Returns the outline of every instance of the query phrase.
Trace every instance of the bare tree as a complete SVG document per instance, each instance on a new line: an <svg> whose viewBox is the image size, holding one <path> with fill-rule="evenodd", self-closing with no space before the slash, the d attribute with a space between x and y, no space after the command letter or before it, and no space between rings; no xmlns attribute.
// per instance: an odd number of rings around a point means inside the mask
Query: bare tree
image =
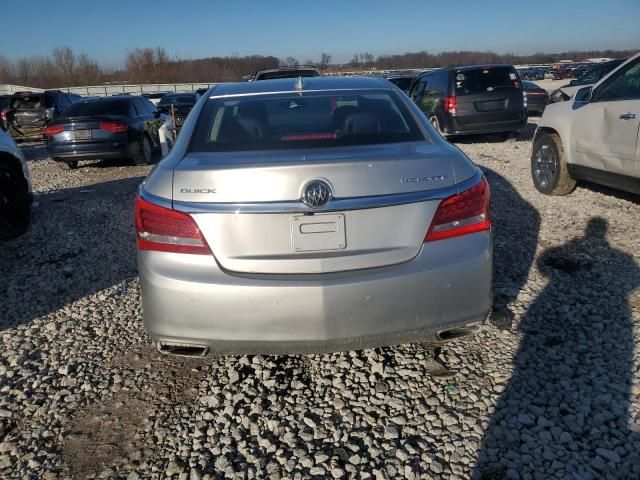
<svg viewBox="0 0 640 480"><path fill-rule="evenodd" d="M329 65L331 61L332 57L329 53L322 52L321 56L320 65L319 65L321 70L326 70Z"/></svg>
<svg viewBox="0 0 640 480"><path fill-rule="evenodd" d="M57 47L52 51L53 61L59 73L62 78L69 79L72 83L75 79L76 61L76 55L70 47Z"/></svg>
<svg viewBox="0 0 640 480"><path fill-rule="evenodd" d="M360 65L359 57L358 54L354 54L352 59L351 61L351 65L353 69L358 69Z"/></svg>
<svg viewBox="0 0 640 480"><path fill-rule="evenodd" d="M285 59L285 61L287 66L292 67L297 67L299 64L298 60L294 57L290 56Z"/></svg>

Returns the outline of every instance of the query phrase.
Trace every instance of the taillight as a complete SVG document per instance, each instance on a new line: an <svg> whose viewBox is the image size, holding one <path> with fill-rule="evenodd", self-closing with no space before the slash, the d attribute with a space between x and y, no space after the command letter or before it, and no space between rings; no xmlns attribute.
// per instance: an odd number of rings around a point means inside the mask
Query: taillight
<svg viewBox="0 0 640 480"><path fill-rule="evenodd" d="M153 204L139 197L135 201L134 215L138 249L168 252L194 254L211 254L211 251L196 223L190 215Z"/></svg>
<svg viewBox="0 0 640 480"><path fill-rule="evenodd" d="M447 96L446 98L445 96L444 110L446 113L450 113L452 115L456 115L457 111L457 100L455 96Z"/></svg>
<svg viewBox="0 0 640 480"><path fill-rule="evenodd" d="M490 209L489 205L490 197L490 190L487 181L483 178L481 182L462 193L454 195L443 200L438 207L425 238L425 242L439 240L487 230L491 228Z"/></svg>
<svg viewBox="0 0 640 480"><path fill-rule="evenodd" d="M98 125L100 129L114 133L118 133L125 132L129 129L128 125L120 122L102 122Z"/></svg>
<svg viewBox="0 0 640 480"><path fill-rule="evenodd" d="M64 126L60 125L53 125L51 126L47 126L45 129L45 136L50 137L54 136L64 131Z"/></svg>

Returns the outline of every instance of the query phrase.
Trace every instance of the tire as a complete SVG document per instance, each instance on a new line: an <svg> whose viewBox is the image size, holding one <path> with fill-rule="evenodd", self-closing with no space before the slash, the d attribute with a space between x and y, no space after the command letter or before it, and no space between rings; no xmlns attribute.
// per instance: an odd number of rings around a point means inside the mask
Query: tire
<svg viewBox="0 0 640 480"><path fill-rule="evenodd" d="M517 135L517 132L511 131L507 131L509 132L501 132L497 135L500 142L505 142L511 138L512 136Z"/></svg>
<svg viewBox="0 0 640 480"><path fill-rule="evenodd" d="M21 173L8 165L0 164L0 240L6 240L14 238L25 233L28 229L31 218L31 203L27 185Z"/></svg>
<svg viewBox="0 0 640 480"><path fill-rule="evenodd" d="M150 165L153 160L153 148L149 138L145 133L139 143L136 147L136 152L133 156L133 162L137 165Z"/></svg>
<svg viewBox="0 0 640 480"><path fill-rule="evenodd" d="M543 194L558 196L566 195L572 192L576 185L576 181L570 176L563 152L562 144L558 135L550 133L542 133L535 141L533 146L531 160L531 173L533 182L536 189Z"/></svg>
<svg viewBox="0 0 640 480"><path fill-rule="evenodd" d="M71 161L59 160L61 161L57 161L58 165L58 167L62 169L63 170L74 170L78 168L78 161Z"/></svg>
<svg viewBox="0 0 640 480"><path fill-rule="evenodd" d="M444 136L442 130L441 130L439 122L436 116L433 116L429 118L429 121L433 128L442 136Z"/></svg>

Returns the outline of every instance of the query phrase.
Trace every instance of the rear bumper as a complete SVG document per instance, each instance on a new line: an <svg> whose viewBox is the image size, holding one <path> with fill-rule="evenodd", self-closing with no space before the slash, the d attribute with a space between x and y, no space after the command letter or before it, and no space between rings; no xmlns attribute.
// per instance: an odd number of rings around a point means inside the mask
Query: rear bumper
<svg viewBox="0 0 640 480"><path fill-rule="evenodd" d="M120 158L128 158L132 156L132 152L128 142L119 142L116 144L90 144L86 145L76 144L64 144L60 145L52 144L47 144L47 150L51 158L64 161L77 160L90 160Z"/></svg>
<svg viewBox="0 0 640 480"><path fill-rule="evenodd" d="M295 353L335 351L369 348L387 345L434 340L442 330L484 321L491 308L492 245L490 232L484 232L425 244L416 258L403 264L366 270L314 275L260 275L236 274L222 270L213 257L144 251L138 252L138 263L142 292L145 327L154 341L202 345L217 353Z"/></svg>
<svg viewBox="0 0 640 480"><path fill-rule="evenodd" d="M548 98L541 98L529 97L527 104L527 112L540 112L544 111L545 107L549 103Z"/></svg>
<svg viewBox="0 0 640 480"><path fill-rule="evenodd" d="M520 130L526 127L527 121L527 117L524 113L523 115L507 121L493 122L476 122L466 125L461 123L457 117L446 117L443 127L443 131L447 135L478 134L507 132Z"/></svg>

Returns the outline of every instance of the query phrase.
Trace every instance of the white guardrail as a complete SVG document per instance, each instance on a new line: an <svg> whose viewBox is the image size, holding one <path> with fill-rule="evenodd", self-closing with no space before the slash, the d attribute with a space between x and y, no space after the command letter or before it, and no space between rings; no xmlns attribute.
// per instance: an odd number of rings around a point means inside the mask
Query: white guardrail
<svg viewBox="0 0 640 480"><path fill-rule="evenodd" d="M92 86L70 87L66 87L55 89L84 96L108 96L126 93L139 95L143 93L164 92L190 92L202 88L207 88L218 83L156 83L152 84L113 84ZM372 75L378 75L383 76L388 75L414 73L425 71L433 70L433 68L424 68L420 69L373 70L344 71L327 73L326 75L331 76ZM0 84L0 94L10 94L21 91L32 91L36 92L44 90L37 88L7 84ZM536 65L515 65L518 69L530 67L549 67L549 64L540 64Z"/></svg>
<svg viewBox="0 0 640 480"><path fill-rule="evenodd" d="M85 96L108 96L126 93L137 95L144 93L163 92L190 92L202 88L207 88L217 83L183 83L159 84L137 84L88 86L76 87L68 87L53 89ZM0 94L10 94L21 91L27 91L40 92L44 89L8 84L0 84Z"/></svg>

